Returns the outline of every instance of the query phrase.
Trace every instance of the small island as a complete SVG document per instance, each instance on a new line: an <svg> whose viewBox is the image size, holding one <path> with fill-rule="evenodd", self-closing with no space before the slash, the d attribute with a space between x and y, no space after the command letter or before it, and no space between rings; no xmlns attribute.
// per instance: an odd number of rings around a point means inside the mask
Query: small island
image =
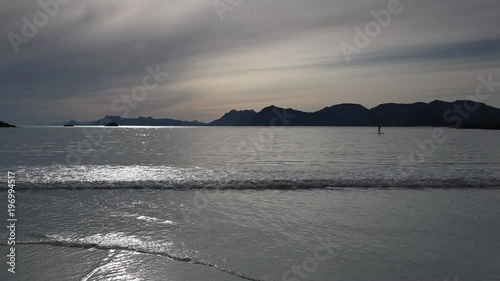
<svg viewBox="0 0 500 281"><path fill-rule="evenodd" d="M16 126L0 121L0 128L16 128Z"/></svg>
<svg viewBox="0 0 500 281"><path fill-rule="evenodd" d="M105 125L107 127L118 127L118 124L115 122L110 122Z"/></svg>

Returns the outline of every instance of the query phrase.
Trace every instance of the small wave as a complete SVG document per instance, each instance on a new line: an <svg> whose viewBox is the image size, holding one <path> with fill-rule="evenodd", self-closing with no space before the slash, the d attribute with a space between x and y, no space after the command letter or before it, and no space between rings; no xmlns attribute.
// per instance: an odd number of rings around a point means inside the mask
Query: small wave
<svg viewBox="0 0 500 281"><path fill-rule="evenodd" d="M170 225L174 224L174 222L169 220L162 220L154 217L146 216L142 215L144 216L139 216L135 219L142 220L149 222L156 222L162 224L170 224Z"/></svg>
<svg viewBox="0 0 500 281"><path fill-rule="evenodd" d="M179 190L192 189L228 189L243 190L247 189L258 190L280 190L338 188L484 188L500 188L500 178L495 171L479 171L472 173L467 173L457 170L442 171L433 169L422 171L401 171L397 169L372 167L368 168L339 167L325 171L309 170L298 171L286 170L214 170L197 167L184 168L167 166L36 166L32 167L16 167L12 169L18 174L16 188L17 190L29 189L51 190L58 189L82 190L91 189L171 189ZM0 189L6 189L8 186L0 186Z"/></svg>
<svg viewBox="0 0 500 281"><path fill-rule="evenodd" d="M114 250L110 250L108 254L109 255L105 257L100 264L84 276L81 281L86 281L91 280L92 277L97 273L103 269L109 266L113 260L120 252L121 251Z"/></svg>
<svg viewBox="0 0 500 281"><path fill-rule="evenodd" d="M306 180L270 180L240 181L236 180L232 181L222 181L190 182L176 183L160 181L140 181L130 182L126 181L110 182L87 182L73 181L42 183L21 183L16 186L16 190L107 190L126 189L139 190L143 189L160 190L264 190L297 190L320 189L357 188L383 188L406 189L416 189L435 188L444 189L467 188L500 189L500 179L475 179L454 178L450 179L403 179L391 180L369 179L328 179L320 180L316 179ZM0 190L6 188L0 187Z"/></svg>
<svg viewBox="0 0 500 281"><path fill-rule="evenodd" d="M175 261L196 264L213 268L222 272L248 280L255 281L264 281L264 280L252 277L233 270L227 269L185 253L177 253L172 247L173 243L150 242L142 240L134 236L128 236L123 233L110 233L105 235L99 234L86 237L69 236L65 236L57 234L47 235L42 235L42 239L16 242L19 245L47 245L59 247L91 249L109 250L114 251L119 250L123 250L145 254L161 256ZM6 244L1 245L6 247Z"/></svg>

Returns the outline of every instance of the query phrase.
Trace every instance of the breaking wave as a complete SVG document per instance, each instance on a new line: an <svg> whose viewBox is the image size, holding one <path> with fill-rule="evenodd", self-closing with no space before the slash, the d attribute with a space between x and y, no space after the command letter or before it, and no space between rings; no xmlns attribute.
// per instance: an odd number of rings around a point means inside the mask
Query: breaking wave
<svg viewBox="0 0 500 281"><path fill-rule="evenodd" d="M65 189L72 190L101 189L177 189L181 190L192 189L227 189L242 190L249 189L253 190L280 189L285 190L306 189L365 188L486 188L493 189L500 188L500 175L494 171L488 171L466 174L460 171L446 170L421 173L417 170L410 172L396 168L366 168L340 167L328 170L313 169L302 171L270 169L266 170L218 170L195 167L184 168L167 166L50 166L46 167L18 167L14 170L17 174L16 190L50 190ZM2 189L8 188L2 185Z"/></svg>
<svg viewBox="0 0 500 281"><path fill-rule="evenodd" d="M196 255L185 251L181 252L177 251L172 247L172 243L144 241L134 236L128 236L123 233L111 233L107 234L99 234L86 237L69 236L65 236L57 234L46 235L42 235L40 239L17 242L18 245L48 245L58 247L109 250L124 250L139 253L161 256L175 261L196 264L213 268L222 272L248 280L255 281L263 281L263 280L249 276L233 270L224 268L203 259L196 257Z"/></svg>

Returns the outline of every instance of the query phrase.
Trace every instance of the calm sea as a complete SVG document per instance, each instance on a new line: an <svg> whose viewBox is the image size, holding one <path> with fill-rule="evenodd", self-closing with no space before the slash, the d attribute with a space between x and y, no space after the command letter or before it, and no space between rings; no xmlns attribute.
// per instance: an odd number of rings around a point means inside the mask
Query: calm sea
<svg viewBox="0 0 500 281"><path fill-rule="evenodd" d="M263 280L319 280L385 281L410 280L500 280L500 131L462 130L427 128L382 128L384 135L377 135L377 128L346 128L150 127L99 128L95 127L27 127L0 131L0 217L7 226L7 171L16 173L16 255L16 274L9 273L5 261L0 271L0 280ZM6 262L8 231L0 231L0 250Z"/></svg>

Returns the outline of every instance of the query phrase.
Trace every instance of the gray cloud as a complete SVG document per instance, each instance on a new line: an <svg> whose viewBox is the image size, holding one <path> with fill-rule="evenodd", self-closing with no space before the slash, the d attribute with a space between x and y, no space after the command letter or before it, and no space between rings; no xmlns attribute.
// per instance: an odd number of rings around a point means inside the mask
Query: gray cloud
<svg viewBox="0 0 500 281"><path fill-rule="evenodd" d="M0 27L4 36L0 46L0 90L2 97L0 120L22 123L47 122L64 119L97 119L109 113L112 101L141 83L146 67L160 65L163 70L170 73L169 78L132 112L133 116L145 115L211 121L232 108L252 108L257 110L269 104L312 110L340 102L357 102L369 106L388 101L402 102L451 97L475 87L477 75L493 73L500 77L498 61L500 47L500 3L496 0L401 1L404 8L361 54L354 57L352 64L346 64L339 45L342 41L353 43L355 25L361 28L373 18L369 11L386 9L388 0L246 0L232 11L225 14L225 20L221 22L210 0L148 0L74 1L60 6L60 10L28 43L19 45L19 54L15 54L7 36L11 32L22 35L23 17L30 19L41 9L37 1L17 0L4 3L0 12ZM493 98L487 102L500 107L500 100Z"/></svg>

